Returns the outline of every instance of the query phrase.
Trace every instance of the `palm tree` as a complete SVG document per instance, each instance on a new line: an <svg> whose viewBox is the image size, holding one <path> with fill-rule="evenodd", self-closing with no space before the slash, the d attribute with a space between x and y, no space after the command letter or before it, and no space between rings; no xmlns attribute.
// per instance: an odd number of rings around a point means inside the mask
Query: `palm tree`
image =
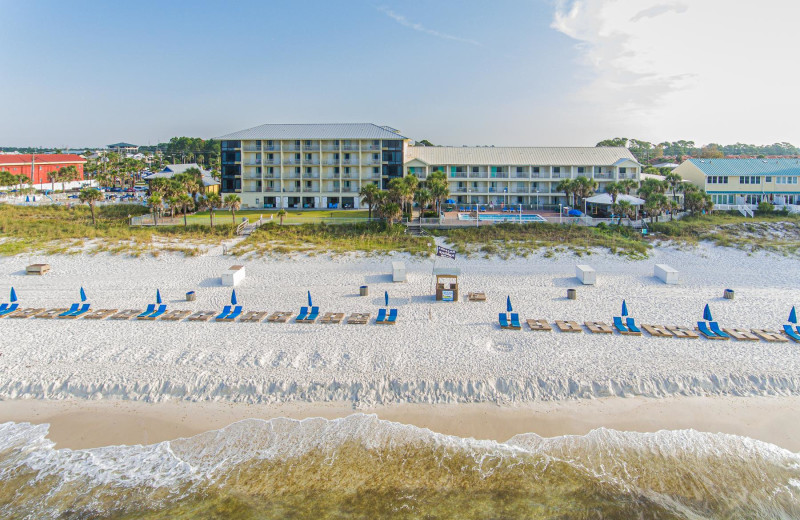
<svg viewBox="0 0 800 520"><path fill-rule="evenodd" d="M673 172L669 172L665 177L665 181L671 188L674 201L677 201L677 195L676 195L678 187L682 182L682 178L680 175Z"/></svg>
<svg viewBox="0 0 800 520"><path fill-rule="evenodd" d="M166 203L170 210L170 218L174 218L175 213L175 209L179 208L180 203L178 195L173 195L166 198Z"/></svg>
<svg viewBox="0 0 800 520"><path fill-rule="evenodd" d="M582 201L589 197L593 195L598 186L598 184L596 180L588 178L584 176L578 176L574 181L573 188L578 196Z"/></svg>
<svg viewBox="0 0 800 520"><path fill-rule="evenodd" d="M633 205L629 201L625 200L621 200L616 203L614 207L615 211L619 214L619 220L618 225L622 225L621 224L623 217L630 218L634 210Z"/></svg>
<svg viewBox="0 0 800 520"><path fill-rule="evenodd" d="M89 205L93 225L96 225L95 214L94 210L95 208L95 203L98 201L103 200L104 196L100 191L94 188L85 188L80 191L79 196L79 200Z"/></svg>
<svg viewBox="0 0 800 520"><path fill-rule="evenodd" d="M431 191L425 188L421 188L416 192L415 196L415 200L420 208L420 212L419 217L421 222L422 215L425 208L432 200L432 196Z"/></svg>
<svg viewBox="0 0 800 520"><path fill-rule="evenodd" d="M62 184L62 192L65 192L65 183L73 181L78 178L78 173L76 168L73 164L69 166L66 166L59 169L58 179Z"/></svg>
<svg viewBox="0 0 800 520"><path fill-rule="evenodd" d="M414 199L415 194L419 185L419 179L414 175L409 175L401 179L404 185L404 189L403 191L408 208L408 213L412 212L412 203Z"/></svg>
<svg viewBox="0 0 800 520"><path fill-rule="evenodd" d="M60 180L60 170L53 170L55 171L47 172L47 176L51 182L51 191L55 193L55 189L54 186L55 182Z"/></svg>
<svg viewBox="0 0 800 520"><path fill-rule="evenodd" d="M612 206L616 204L617 198L622 190L622 188L618 182L613 181L606 184L604 188L606 193L610 196L611 200Z"/></svg>
<svg viewBox="0 0 800 520"><path fill-rule="evenodd" d="M209 211L210 221L211 227L213 227L214 223L213 219L215 210L220 207L222 203L220 195L216 193L210 193L205 197L204 202Z"/></svg>
<svg viewBox="0 0 800 520"><path fill-rule="evenodd" d="M571 199L571 195L575 192L575 182L571 179L565 179L560 181L556 188L557 192L563 192L567 198L567 203L571 205L575 205Z"/></svg>
<svg viewBox="0 0 800 520"><path fill-rule="evenodd" d="M362 200L368 207L368 215L371 220L373 208L376 204L378 200L378 195L380 192L380 190L376 184L372 183L367 183L361 187L359 195Z"/></svg>
<svg viewBox="0 0 800 520"><path fill-rule="evenodd" d="M449 190L446 179L442 176L442 178L430 178L434 175L432 174L428 179L426 183L433 199L435 201L437 213L442 213L442 205L449 194Z"/></svg>
<svg viewBox="0 0 800 520"><path fill-rule="evenodd" d="M647 199L644 206L650 216L651 224L654 223L655 217L659 216L663 210L669 203L667 197L661 193L651 193Z"/></svg>
<svg viewBox="0 0 800 520"><path fill-rule="evenodd" d="M177 197L178 204L182 211L184 220L184 227L188 226L187 219L187 209L192 207L194 205L194 201L192 197L187 193L183 193Z"/></svg>
<svg viewBox="0 0 800 520"><path fill-rule="evenodd" d="M626 195L630 195L631 190L638 188L639 184L635 179L626 179L619 181L619 182Z"/></svg>
<svg viewBox="0 0 800 520"><path fill-rule="evenodd" d="M394 222L400 218L402 214L402 210L400 204L395 202L387 202L381 206L379 211L382 215L387 221L390 227Z"/></svg>
<svg viewBox="0 0 800 520"><path fill-rule="evenodd" d="M150 196L147 202L148 206L151 210L153 214L154 220L154 224L157 225L157 217L159 213L163 206L163 200L161 196L156 194Z"/></svg>
<svg viewBox="0 0 800 520"><path fill-rule="evenodd" d="M675 212L678 211L680 206L676 200L671 200L673 201L669 201L670 221L673 221Z"/></svg>
<svg viewBox="0 0 800 520"><path fill-rule="evenodd" d="M241 205L241 200L239 196L235 194L228 194L224 200L224 204L231 212L232 216L232 220L234 224L236 223L235 216L235 211L239 209Z"/></svg>
<svg viewBox="0 0 800 520"><path fill-rule="evenodd" d="M281 208L276 214L278 216L279 220L279 225L283 225L284 220L285 216L286 218L287 212L285 209Z"/></svg>

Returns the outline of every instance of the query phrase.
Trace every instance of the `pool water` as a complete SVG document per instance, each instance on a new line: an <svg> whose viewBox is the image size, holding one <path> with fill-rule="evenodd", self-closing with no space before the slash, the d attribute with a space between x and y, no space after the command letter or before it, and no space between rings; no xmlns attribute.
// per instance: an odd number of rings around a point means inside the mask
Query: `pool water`
<svg viewBox="0 0 800 520"><path fill-rule="evenodd" d="M546 219L537 214L515 214L511 213L507 214L492 214L488 213L484 214L482 213L477 216L480 221L505 222L546 222ZM467 213L458 213L458 219L464 221L475 220L475 217Z"/></svg>

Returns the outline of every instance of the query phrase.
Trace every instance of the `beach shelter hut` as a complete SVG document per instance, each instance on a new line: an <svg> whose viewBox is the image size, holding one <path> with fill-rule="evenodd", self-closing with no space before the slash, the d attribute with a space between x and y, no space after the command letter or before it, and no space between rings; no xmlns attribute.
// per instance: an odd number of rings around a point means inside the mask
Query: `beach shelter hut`
<svg viewBox="0 0 800 520"><path fill-rule="evenodd" d="M435 297L436 301L458 301L459 297L459 290L458 277L461 273L460 268L448 267L437 267L433 270L436 280L436 288Z"/></svg>

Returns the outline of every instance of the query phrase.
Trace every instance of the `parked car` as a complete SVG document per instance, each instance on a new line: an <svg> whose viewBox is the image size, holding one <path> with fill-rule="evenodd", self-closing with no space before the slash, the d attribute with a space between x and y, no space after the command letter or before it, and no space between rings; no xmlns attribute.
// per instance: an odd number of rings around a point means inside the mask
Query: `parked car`
<svg viewBox="0 0 800 520"><path fill-rule="evenodd" d="M121 192L124 190L120 187L114 187L109 191L116 192Z"/></svg>

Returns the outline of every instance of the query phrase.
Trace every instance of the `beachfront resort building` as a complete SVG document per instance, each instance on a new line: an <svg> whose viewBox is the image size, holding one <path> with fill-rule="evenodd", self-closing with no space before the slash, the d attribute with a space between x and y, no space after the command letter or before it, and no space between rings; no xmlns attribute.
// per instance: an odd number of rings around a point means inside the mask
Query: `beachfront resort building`
<svg viewBox="0 0 800 520"><path fill-rule="evenodd" d="M581 176L593 179L598 183L597 193L604 193L604 186L610 182L628 179L640 180L641 166L629 150L623 147L450 147L408 146L405 165L407 172L423 180L434 171L443 171L448 181L450 197L456 204L521 205L538 207L568 202L566 195L558 190L558 186L564 179L574 179Z"/></svg>
<svg viewBox="0 0 800 520"><path fill-rule="evenodd" d="M716 206L749 204L756 205L762 201L767 201L777 205L800 205L800 185L798 181L800 174L800 159L688 159L673 171L707 192Z"/></svg>
<svg viewBox="0 0 800 520"><path fill-rule="evenodd" d="M81 185L80 181L84 180L83 171L86 159L79 155L73 154L2 154L0 158L0 171L7 171L15 176L21 174L31 179L34 188L45 189L51 186L53 181L47 175L63 167L74 166L78 174L74 181L65 183L67 189Z"/></svg>
<svg viewBox="0 0 800 520"><path fill-rule="evenodd" d="M358 193L366 183L375 183L384 190L391 179L403 176L404 152L409 140L392 128L373 124L266 124L257 127L232 133L216 138L221 141L221 173L222 193L238 193L244 207L271 208L360 208Z"/></svg>
<svg viewBox="0 0 800 520"><path fill-rule="evenodd" d="M362 205L358 193L365 184L373 183L386 190L391 179L413 174L423 181L433 172L438 170L446 173L451 199L458 204L480 204L541 206L568 202L566 195L556 189L561 180L583 176L597 180L601 193L608 182L640 178L641 166L626 147L455 147L411 146L408 139L389 127L370 124L268 124L218 137L221 142L222 193L239 193L244 207L269 208L358 208Z"/></svg>

